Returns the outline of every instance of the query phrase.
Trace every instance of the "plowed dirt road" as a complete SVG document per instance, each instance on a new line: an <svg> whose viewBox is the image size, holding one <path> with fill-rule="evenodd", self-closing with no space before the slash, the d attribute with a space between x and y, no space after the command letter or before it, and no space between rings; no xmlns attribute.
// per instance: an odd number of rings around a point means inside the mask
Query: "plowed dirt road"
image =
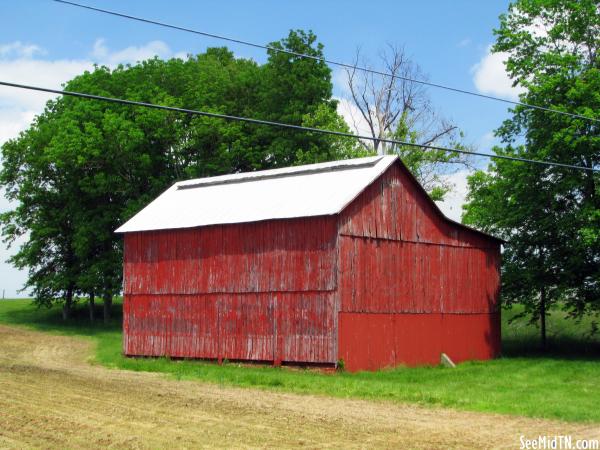
<svg viewBox="0 0 600 450"><path fill-rule="evenodd" d="M389 403L276 393L267 391L224 387L196 382L170 380L160 375L107 369L87 363L92 351L89 342L68 337L55 336L0 325L0 448L245 448L250 447L371 448L519 448L519 435L534 437L540 435L571 434L575 438L600 438L600 427L596 425L576 424L497 415L462 412Z"/></svg>

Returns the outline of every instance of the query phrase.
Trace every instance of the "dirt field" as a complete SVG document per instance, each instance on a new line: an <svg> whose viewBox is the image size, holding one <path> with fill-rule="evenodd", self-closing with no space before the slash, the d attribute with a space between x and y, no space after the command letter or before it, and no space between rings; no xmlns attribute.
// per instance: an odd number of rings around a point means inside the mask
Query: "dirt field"
<svg viewBox="0 0 600 450"><path fill-rule="evenodd" d="M276 393L170 380L156 374L110 370L89 364L90 346L86 341L0 326L0 448L155 448L242 447L377 448L518 448L521 433L530 438L540 435L572 434L574 438L600 438L600 427L486 414L469 413L396 404Z"/></svg>

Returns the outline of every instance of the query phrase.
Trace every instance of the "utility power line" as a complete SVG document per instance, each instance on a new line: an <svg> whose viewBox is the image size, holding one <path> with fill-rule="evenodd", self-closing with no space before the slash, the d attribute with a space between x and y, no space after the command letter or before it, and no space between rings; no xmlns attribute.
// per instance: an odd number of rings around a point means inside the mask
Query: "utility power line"
<svg viewBox="0 0 600 450"><path fill-rule="evenodd" d="M302 58L320 61L343 68L350 69L387 77L393 78L459 93L538 110L596 122L600 122L600 119L593 118L587 116L554 109L543 106L539 106L484 94L418 79L397 75L360 66L328 59L320 57L278 48L272 46L259 44L239 39L226 36L193 29L145 18L82 4L66 0L53 0L55 2L115 16L141 22L216 39L253 47L287 54Z"/></svg>
<svg viewBox="0 0 600 450"><path fill-rule="evenodd" d="M357 135L350 133L271 121L189 109L156 104L145 102L128 100L72 91L60 90L22 84L0 81L1 86L44 92L62 95L102 101L126 105L150 108L187 114L255 124L329 135L382 142L393 144L418 148L435 150L452 153L472 155L495 159L500 159L549 166L596 172L600 172L600 168L589 167L549 161L543 161L511 156L483 153L438 146L414 143L393 139L376 137L364 135Z"/></svg>

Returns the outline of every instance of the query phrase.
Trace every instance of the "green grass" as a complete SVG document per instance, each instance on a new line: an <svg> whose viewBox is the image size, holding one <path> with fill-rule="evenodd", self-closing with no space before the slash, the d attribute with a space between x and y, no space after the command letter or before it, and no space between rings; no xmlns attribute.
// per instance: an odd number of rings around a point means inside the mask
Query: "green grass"
<svg viewBox="0 0 600 450"><path fill-rule="evenodd" d="M177 379L198 380L226 385L271 389L280 391L436 405L466 410L494 412L575 421L600 421L600 340L587 334L590 328L590 320L579 323L566 320L560 311L553 312L549 320L549 353L543 354L538 351L538 329L521 320L508 325L508 319L518 311L503 312L503 358L485 362L466 362L453 369L438 367L400 368L375 372L325 374L310 370L294 370L261 366L243 366L231 363L220 366L211 362L171 360L164 358L124 358L121 353L121 327L120 304L115 304L115 317L109 325L88 323L84 307L75 311L75 317L67 323L62 322L59 309L37 309L27 300L0 301L0 323L29 327L40 331L70 335L93 340L96 345L95 362L109 367L138 371L162 372Z"/></svg>

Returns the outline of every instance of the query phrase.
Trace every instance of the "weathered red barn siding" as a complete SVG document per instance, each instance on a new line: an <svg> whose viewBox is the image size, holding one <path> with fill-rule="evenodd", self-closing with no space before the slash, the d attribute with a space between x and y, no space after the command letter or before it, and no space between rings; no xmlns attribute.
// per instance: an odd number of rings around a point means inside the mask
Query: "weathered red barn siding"
<svg viewBox="0 0 600 450"><path fill-rule="evenodd" d="M300 362L335 363L337 354L337 322L335 289L337 284L337 233L335 217L270 221L175 230L129 233L125 235L124 286L124 352L128 355L139 355Z"/></svg>
<svg viewBox="0 0 600 450"><path fill-rule="evenodd" d="M349 370L375 369L402 364L438 364L442 351L456 361L493 358L500 350L499 282L500 241L446 220L404 167L397 160L337 215L156 231L129 231L125 234L124 285L124 353L134 355L334 364L342 358Z"/></svg>
<svg viewBox="0 0 600 450"><path fill-rule="evenodd" d="M441 352L445 352L455 361L492 358L500 352L499 315L498 311L500 251L499 242L447 220L443 217L408 173L395 163L341 213L339 223L339 356L350 370L374 369L401 364L438 364Z"/></svg>

